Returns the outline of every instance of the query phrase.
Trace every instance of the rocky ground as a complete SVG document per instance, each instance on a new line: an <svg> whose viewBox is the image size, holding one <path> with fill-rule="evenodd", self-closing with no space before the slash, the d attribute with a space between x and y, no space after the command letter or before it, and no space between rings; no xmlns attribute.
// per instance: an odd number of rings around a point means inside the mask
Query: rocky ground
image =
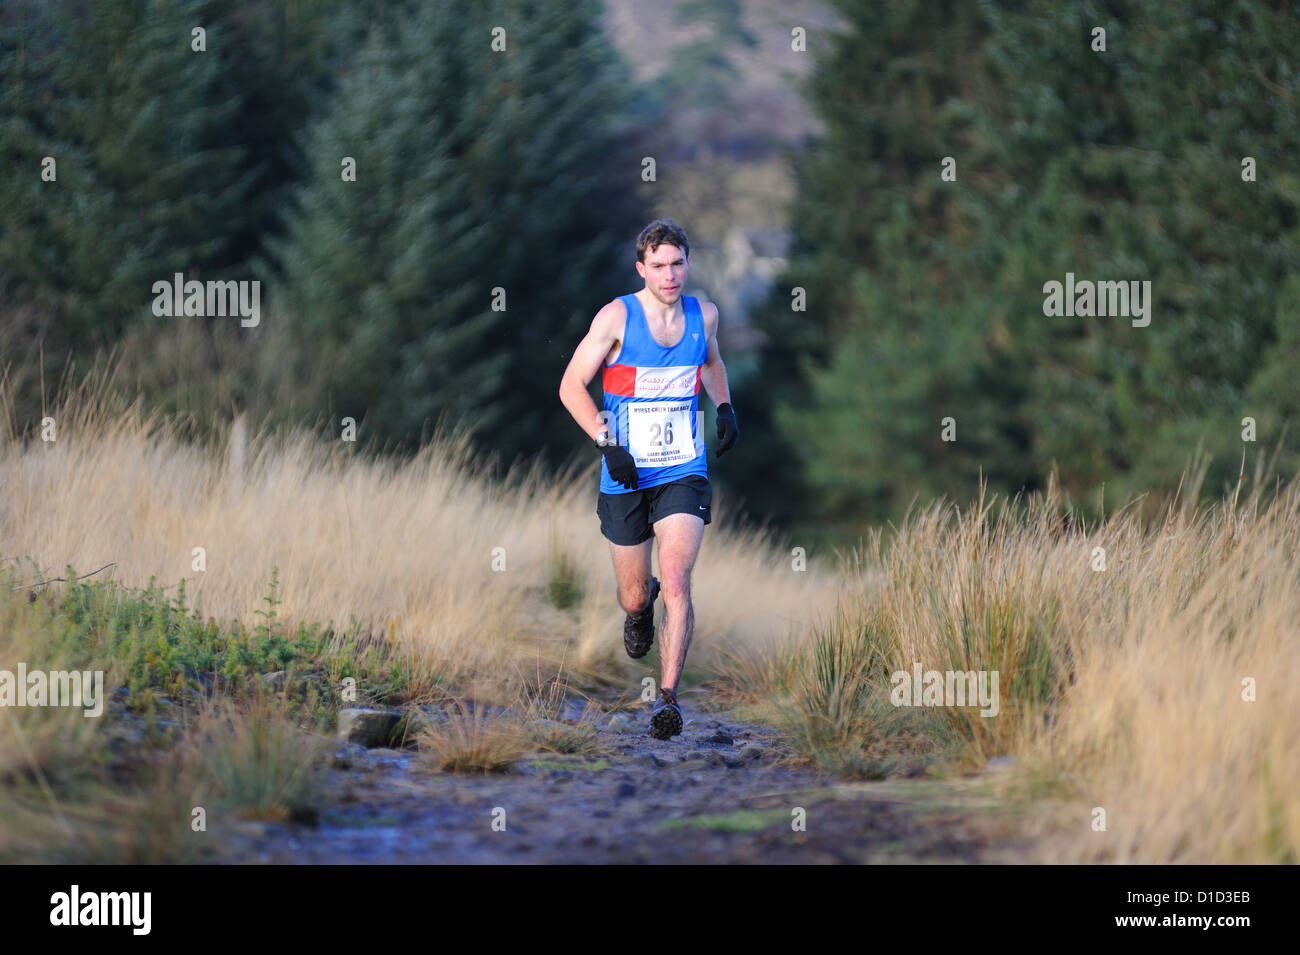
<svg viewBox="0 0 1300 955"><path fill-rule="evenodd" d="M645 714L618 713L602 722L597 735L601 753L590 756L537 755L520 760L513 772L478 776L431 772L416 751L371 747L339 741L325 785L325 798L316 819L303 823L228 822L215 831L213 863L824 863L993 861L1013 844L1015 829L997 801L976 793L975 780L894 779L875 783L846 783L791 764L789 750L774 730L707 712L707 697L682 698L686 717L683 734L665 742L650 738Z"/></svg>

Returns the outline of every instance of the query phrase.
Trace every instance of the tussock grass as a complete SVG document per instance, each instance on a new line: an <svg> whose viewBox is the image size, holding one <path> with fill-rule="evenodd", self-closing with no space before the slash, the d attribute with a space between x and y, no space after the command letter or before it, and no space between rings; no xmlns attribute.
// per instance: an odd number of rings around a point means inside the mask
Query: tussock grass
<svg viewBox="0 0 1300 955"><path fill-rule="evenodd" d="M228 807L243 817L280 821L314 808L318 798L318 769L326 751L326 741L300 727L284 705L267 693L259 692L240 705L228 698L218 699L205 709L180 747L189 773L202 782L204 788L218 804Z"/></svg>
<svg viewBox="0 0 1300 955"><path fill-rule="evenodd" d="M203 834L191 831L191 808L197 804L189 792L176 786L177 779L163 767L149 782L129 789L99 783L82 789L76 801L50 801L31 789L7 789L0 797L0 864L166 864L198 861L206 847Z"/></svg>
<svg viewBox="0 0 1300 955"><path fill-rule="evenodd" d="M593 755L601 751L594 722L602 714L602 708L589 698L577 723L564 721L563 712L572 692L562 671L544 680L539 674L535 685L522 689L516 711L520 715L527 738L536 749L559 754Z"/></svg>
<svg viewBox="0 0 1300 955"><path fill-rule="evenodd" d="M569 552L560 546L553 526L548 539L548 597L553 606L561 610L565 610L578 604L582 600L583 590L578 565Z"/></svg>
<svg viewBox="0 0 1300 955"><path fill-rule="evenodd" d="M169 864L199 862L213 847L210 834L194 829L194 807L203 806L209 810L208 824L215 822L210 792L178 749L147 755L144 768L125 788L107 779L79 790L77 802L63 806L63 820L48 819L42 824L43 845L31 855L31 861L45 862L56 861L83 864Z"/></svg>
<svg viewBox="0 0 1300 955"><path fill-rule="evenodd" d="M569 755L595 755L602 751L597 735L595 726L589 723L572 724L532 725L527 728L528 737L534 746L541 751Z"/></svg>
<svg viewBox="0 0 1300 955"><path fill-rule="evenodd" d="M172 755L135 751L126 762L115 758L114 743L119 741L111 697L132 664L105 656L105 642L119 649L131 642L144 643L145 633L122 623L104 585L76 584L56 593L28 589L12 563L0 575L0 668L15 673L21 661L30 670L105 670L100 716L86 716L87 706L0 706L0 862L89 863L150 863L190 861L201 846L190 837L189 812L194 803ZM138 699L141 708L151 708L143 693Z"/></svg>
<svg viewBox="0 0 1300 955"><path fill-rule="evenodd" d="M101 720L87 717L82 707L0 705L0 781L28 780L42 787L56 786L89 769L97 761ZM16 685L20 662L30 671L87 670L93 658L78 644L76 624L63 615L51 618L44 601L31 602L27 591L15 591L19 579L11 568L0 573L0 668L14 675L14 691L25 699L27 687ZM104 685L105 696L112 687Z"/></svg>
<svg viewBox="0 0 1300 955"><path fill-rule="evenodd" d="M516 717L490 715L486 709L471 705L459 707L442 723L424 725L416 735L417 745L429 768L450 773L485 774L510 771L529 750L529 741L525 730Z"/></svg>
<svg viewBox="0 0 1300 955"><path fill-rule="evenodd" d="M838 605L796 640L755 654L734 653L718 672L734 701L782 719L809 760L849 775L872 775L917 757L947 770L980 767L993 755L1017 757L1008 793L1049 798L1061 836L1043 849L1042 861L1187 862L1295 862L1300 856L1300 755L1300 647L1294 624L1300 617L1300 482L1267 498L1258 489L1242 501L1235 493L1214 507L1194 509L1195 491L1174 499L1154 524L1124 510L1088 527L1078 524L1054 487L1027 501L977 501L971 509L941 504L911 513L889 538L877 532L846 560L847 590ZM977 706L896 707L890 699L891 675L918 662L927 670L1000 671L1000 711L994 717L982 717ZM1107 809L1108 831L1091 831L1092 807ZM1243 680L1257 685L1256 702L1243 700ZM1106 548L1105 570L1093 569L1097 547Z"/></svg>

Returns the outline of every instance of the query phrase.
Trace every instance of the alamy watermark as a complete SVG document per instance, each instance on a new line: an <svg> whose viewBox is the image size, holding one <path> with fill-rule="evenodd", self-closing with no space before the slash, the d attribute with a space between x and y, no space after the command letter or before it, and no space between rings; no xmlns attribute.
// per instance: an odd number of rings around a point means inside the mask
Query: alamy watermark
<svg viewBox="0 0 1300 955"><path fill-rule="evenodd" d="M56 706L85 708L85 718L98 717L103 714L104 698L103 690L104 676L103 671L57 671L28 670L25 663L19 662L16 672L0 669L0 706L25 707Z"/></svg>
<svg viewBox="0 0 1300 955"><path fill-rule="evenodd" d="M899 669L892 674L890 700L896 706L979 706L981 717L994 717L999 711L999 670L987 671L923 670L921 664L916 662L911 673Z"/></svg>
<svg viewBox="0 0 1300 955"><path fill-rule="evenodd" d="M201 282L197 280L184 281L183 273L175 273L172 281L160 280L154 283L151 290L156 296L152 305L153 314L160 317L222 317L240 315L242 327L254 327L260 324L260 281L235 280Z"/></svg>
<svg viewBox="0 0 1300 955"><path fill-rule="evenodd" d="M50 924L54 926L130 926L134 935L148 935L151 930L151 891L98 892L82 891L79 885L73 883L68 892L56 892L51 897Z"/></svg>
<svg viewBox="0 0 1300 955"><path fill-rule="evenodd" d="M1088 317L1132 317L1132 327L1147 327L1151 319L1151 280L1093 281L1085 280L1075 283L1074 272L1067 272L1065 284L1054 280L1046 282L1042 288L1045 295L1043 310L1045 316Z"/></svg>

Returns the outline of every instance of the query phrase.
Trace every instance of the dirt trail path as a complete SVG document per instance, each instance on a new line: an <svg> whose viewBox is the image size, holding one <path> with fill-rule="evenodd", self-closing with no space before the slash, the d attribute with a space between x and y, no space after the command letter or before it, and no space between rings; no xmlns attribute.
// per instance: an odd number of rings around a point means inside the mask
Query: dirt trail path
<svg viewBox="0 0 1300 955"><path fill-rule="evenodd" d="M682 695L686 718L683 734L665 742L647 736L645 715L638 714L599 729L602 756L527 756L512 773L484 777L424 772L414 752L341 745L326 782L324 803L316 825L236 823L222 829L214 862L258 863L772 863L965 862L989 861L990 834L988 801L955 800L950 786L931 780L897 780L878 783L837 783L832 777L782 764L788 749L774 730L702 711L708 700L701 692ZM805 811L806 831L793 829L797 808Z"/></svg>

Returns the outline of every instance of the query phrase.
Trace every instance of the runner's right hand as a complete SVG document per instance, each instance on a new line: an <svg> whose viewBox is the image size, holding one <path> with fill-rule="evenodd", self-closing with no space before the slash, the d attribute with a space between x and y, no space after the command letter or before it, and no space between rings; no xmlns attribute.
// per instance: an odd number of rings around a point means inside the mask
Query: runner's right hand
<svg viewBox="0 0 1300 955"><path fill-rule="evenodd" d="M634 490L638 489L638 473L633 457L625 447L616 444L601 448L611 477L616 482L629 489Z"/></svg>

